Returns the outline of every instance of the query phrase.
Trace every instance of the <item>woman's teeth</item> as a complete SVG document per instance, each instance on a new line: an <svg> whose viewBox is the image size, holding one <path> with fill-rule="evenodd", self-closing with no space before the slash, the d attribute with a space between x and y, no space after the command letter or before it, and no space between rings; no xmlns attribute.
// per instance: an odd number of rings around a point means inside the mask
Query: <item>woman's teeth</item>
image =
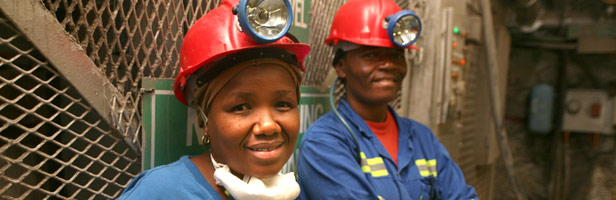
<svg viewBox="0 0 616 200"><path fill-rule="evenodd" d="M281 146L283 145L281 144L275 147L269 148L256 148L246 147L250 150L255 151L263 151L261 152L268 151L272 151L280 147Z"/></svg>

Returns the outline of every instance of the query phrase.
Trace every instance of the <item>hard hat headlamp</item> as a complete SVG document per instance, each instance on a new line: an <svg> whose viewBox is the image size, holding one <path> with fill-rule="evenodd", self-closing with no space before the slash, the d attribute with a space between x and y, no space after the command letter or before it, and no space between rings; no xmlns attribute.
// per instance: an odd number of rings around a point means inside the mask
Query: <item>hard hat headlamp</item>
<svg viewBox="0 0 616 200"><path fill-rule="evenodd" d="M263 44L273 42L284 36L290 27L292 20L292 11L288 0L240 0L239 5L234 9L237 13L239 24L243 32L253 39L255 42Z"/></svg>
<svg viewBox="0 0 616 200"><path fill-rule="evenodd" d="M422 27L420 19L414 12L407 10L403 10L389 16L385 18L384 26L387 30L388 35L391 41L397 46L402 47L406 47L414 43L419 37L422 30Z"/></svg>

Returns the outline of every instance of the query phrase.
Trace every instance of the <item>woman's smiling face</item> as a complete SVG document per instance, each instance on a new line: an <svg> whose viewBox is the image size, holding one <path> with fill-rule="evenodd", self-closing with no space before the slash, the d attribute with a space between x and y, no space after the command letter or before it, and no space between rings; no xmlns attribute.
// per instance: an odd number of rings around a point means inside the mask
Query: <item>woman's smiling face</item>
<svg viewBox="0 0 616 200"><path fill-rule="evenodd" d="M270 177L276 175L292 154L295 146L299 130L298 92L297 87L289 72L281 66L274 64L261 64L261 65L245 69L232 79L216 96L210 108L206 130L211 139L211 150L215 160L228 165L235 173L261 178Z"/></svg>

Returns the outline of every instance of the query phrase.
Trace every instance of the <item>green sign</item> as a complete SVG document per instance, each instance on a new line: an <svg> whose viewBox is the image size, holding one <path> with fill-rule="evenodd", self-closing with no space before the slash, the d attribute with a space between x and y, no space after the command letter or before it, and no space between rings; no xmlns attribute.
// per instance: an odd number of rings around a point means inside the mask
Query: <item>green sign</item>
<svg viewBox="0 0 616 200"><path fill-rule="evenodd" d="M293 21L289 31L292 34L302 43L309 43L309 35L310 13L310 0L290 0L293 12Z"/></svg>
<svg viewBox="0 0 616 200"><path fill-rule="evenodd" d="M142 160L142 166L143 170L151 169L156 166L167 164L175 161L184 155L199 155L207 150L201 143L201 139L203 132L198 126L197 115L194 109L190 109L186 106L178 101L174 95L172 89L173 79L163 79L143 78L143 89L147 92L143 95L142 108L143 117ZM303 135L308 126L325 113L329 111L327 91L310 87L302 87L299 109L300 113L300 133L296 147L295 153L296 153ZM283 168L284 172L296 170L296 158L294 154L289 161Z"/></svg>
<svg viewBox="0 0 616 200"><path fill-rule="evenodd" d="M174 94L172 89L173 79L162 79L142 78L143 89L147 92L143 95L142 112L143 116L142 121L143 126L142 151L142 166L143 170L151 169L156 166L167 164L177 160L184 155L197 155L206 151L205 147L201 145L201 137L203 132L199 129L196 112L178 101Z"/></svg>
<svg viewBox="0 0 616 200"><path fill-rule="evenodd" d="M307 128L321 116L330 110L327 89L320 89L313 87L301 87L301 95L299 108L300 118L300 128L295 150L294 149L294 153L289 160L283 167L281 171L284 173L292 171L296 171L297 158L296 156L299 152L300 142Z"/></svg>

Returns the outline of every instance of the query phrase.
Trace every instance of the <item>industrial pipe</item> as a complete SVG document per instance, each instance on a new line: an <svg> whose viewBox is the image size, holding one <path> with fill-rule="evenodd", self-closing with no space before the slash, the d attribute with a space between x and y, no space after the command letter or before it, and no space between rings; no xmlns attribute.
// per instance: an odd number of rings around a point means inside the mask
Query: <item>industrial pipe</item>
<svg viewBox="0 0 616 200"><path fill-rule="evenodd" d="M483 26L484 43L487 54L486 58L487 62L486 69L487 67L489 85L490 101L493 120L502 156L505 166L507 174L512 185L512 188L515 193L518 200L525 200L526 198L517 179L513 165L513 159L507 140L507 134L503 124L503 116L499 106L498 105L500 94L498 86L498 80L497 78L499 69L497 59L497 53L493 22L491 8L490 0L481 0L481 10L483 14L482 20Z"/></svg>

